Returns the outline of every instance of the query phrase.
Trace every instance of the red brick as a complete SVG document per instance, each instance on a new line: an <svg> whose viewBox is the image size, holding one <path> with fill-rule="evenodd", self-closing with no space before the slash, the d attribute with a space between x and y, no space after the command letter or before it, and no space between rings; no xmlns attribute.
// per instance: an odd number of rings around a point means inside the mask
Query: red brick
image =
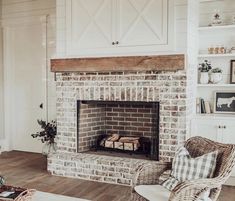
<svg viewBox="0 0 235 201"><path fill-rule="evenodd" d="M146 127L138 127L138 131L150 131L150 128Z"/></svg>
<svg viewBox="0 0 235 201"><path fill-rule="evenodd" d="M144 117L144 114L140 113L135 113L130 115L133 117Z"/></svg>
<svg viewBox="0 0 235 201"><path fill-rule="evenodd" d="M144 123L138 122L135 122L131 123L132 126L141 127L145 126L142 124Z"/></svg>
<svg viewBox="0 0 235 201"><path fill-rule="evenodd" d="M126 121L137 121L137 118L131 118L127 117L129 118L125 118Z"/></svg>
<svg viewBox="0 0 235 201"><path fill-rule="evenodd" d="M124 109L122 108L113 108L113 112L124 112Z"/></svg>
<svg viewBox="0 0 235 201"><path fill-rule="evenodd" d="M136 113L137 111L138 110L133 108L132 108L125 109L125 113L126 112Z"/></svg>
<svg viewBox="0 0 235 201"><path fill-rule="evenodd" d="M151 119L147 118L138 118L138 121L143 122L151 122Z"/></svg>

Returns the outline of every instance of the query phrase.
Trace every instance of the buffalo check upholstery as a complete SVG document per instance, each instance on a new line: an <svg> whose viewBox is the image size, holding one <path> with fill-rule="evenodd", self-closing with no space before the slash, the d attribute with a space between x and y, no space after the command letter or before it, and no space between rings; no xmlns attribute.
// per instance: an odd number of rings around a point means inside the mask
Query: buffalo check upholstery
<svg viewBox="0 0 235 201"><path fill-rule="evenodd" d="M180 182L202 178L212 178L216 167L216 161L218 153L217 151L212 152L198 157L196 158L191 158L191 157L189 153L185 147L180 147L177 151L174 159L173 160L172 167L172 171L170 177L162 183L162 187L163 186L169 190L173 190L177 185Z"/></svg>

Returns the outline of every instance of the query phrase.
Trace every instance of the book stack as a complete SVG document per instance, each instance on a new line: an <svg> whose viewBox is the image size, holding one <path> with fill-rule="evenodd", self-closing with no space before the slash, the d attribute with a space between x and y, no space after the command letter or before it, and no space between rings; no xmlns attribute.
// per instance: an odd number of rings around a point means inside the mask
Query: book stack
<svg viewBox="0 0 235 201"><path fill-rule="evenodd" d="M199 114L208 114L212 113L209 101L206 101L202 98L197 98L196 103L196 112Z"/></svg>

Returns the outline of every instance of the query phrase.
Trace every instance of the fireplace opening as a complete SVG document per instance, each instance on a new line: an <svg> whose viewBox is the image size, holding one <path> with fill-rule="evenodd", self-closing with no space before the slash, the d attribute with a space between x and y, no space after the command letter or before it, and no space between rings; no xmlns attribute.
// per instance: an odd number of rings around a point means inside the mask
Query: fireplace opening
<svg viewBox="0 0 235 201"><path fill-rule="evenodd" d="M77 100L77 148L78 152L92 152L100 154L139 158L144 158L148 159L159 160L159 102L126 101L105 101L83 100Z"/></svg>

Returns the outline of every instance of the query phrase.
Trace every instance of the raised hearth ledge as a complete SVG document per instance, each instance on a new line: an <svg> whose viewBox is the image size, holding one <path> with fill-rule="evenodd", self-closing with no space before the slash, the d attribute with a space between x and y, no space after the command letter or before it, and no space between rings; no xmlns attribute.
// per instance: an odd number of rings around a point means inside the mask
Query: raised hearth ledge
<svg viewBox="0 0 235 201"><path fill-rule="evenodd" d="M146 165L151 164L160 166L162 164L165 168L165 164L169 164L169 168L171 163L167 162L162 162L139 159L125 158L109 156L93 154L79 153L57 153L48 156L48 171L54 175L75 178L95 181L107 183L117 184L129 186L132 186L132 181L136 172L137 167L141 165Z"/></svg>
<svg viewBox="0 0 235 201"><path fill-rule="evenodd" d="M90 58L79 58L57 59L51 59L51 71L54 72L99 72L130 71L150 71L154 70L159 71L170 71L183 70L185 67L185 55L181 54L177 54L173 55L169 55L149 56L139 56L117 57L112 57Z"/></svg>

